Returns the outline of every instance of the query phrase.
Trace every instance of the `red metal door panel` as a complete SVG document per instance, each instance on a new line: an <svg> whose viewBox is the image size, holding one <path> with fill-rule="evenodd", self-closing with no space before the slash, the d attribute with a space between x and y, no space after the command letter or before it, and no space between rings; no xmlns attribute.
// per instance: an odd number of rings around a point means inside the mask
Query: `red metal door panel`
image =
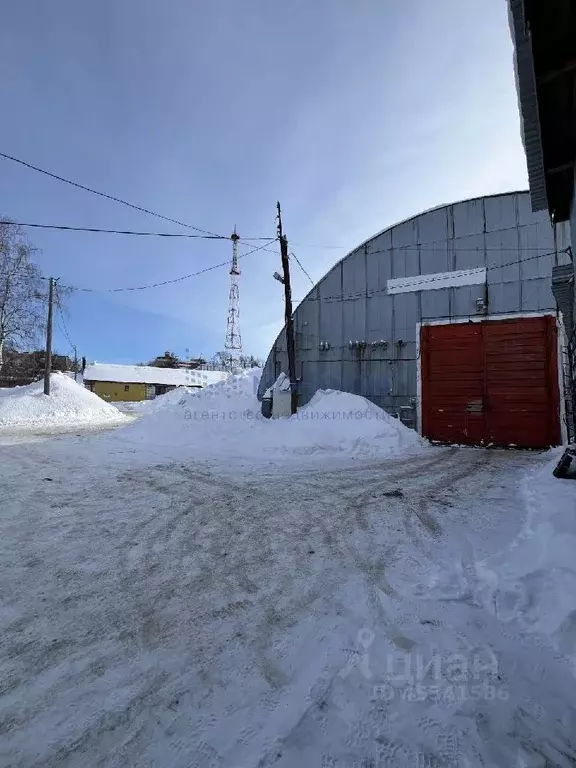
<svg viewBox="0 0 576 768"><path fill-rule="evenodd" d="M557 362L557 335L555 319L550 316L533 318L524 318L482 323L485 361L487 399L486 404L487 442L502 445L514 444L523 447L541 447L559 444L560 438L558 377Z"/></svg>
<svg viewBox="0 0 576 768"><path fill-rule="evenodd" d="M423 436L444 442L480 443L484 438L486 430L483 402L483 365L481 341L482 335L479 323L422 326L421 339L421 359Z"/></svg>
<svg viewBox="0 0 576 768"><path fill-rule="evenodd" d="M476 444L516 445L522 447L542 447L560 444L559 403L556 324L554 316L421 327L422 434L437 441Z"/></svg>

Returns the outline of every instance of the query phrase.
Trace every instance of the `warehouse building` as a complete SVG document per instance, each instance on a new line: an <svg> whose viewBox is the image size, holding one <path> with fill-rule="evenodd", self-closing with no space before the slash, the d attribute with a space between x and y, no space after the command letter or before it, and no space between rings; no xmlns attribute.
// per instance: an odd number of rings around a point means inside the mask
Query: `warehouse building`
<svg viewBox="0 0 576 768"><path fill-rule="evenodd" d="M562 313L558 313L551 280L553 267L570 263L568 227L562 223L553 228L547 212L532 212L529 192L517 192L467 200L433 209L386 229L357 247L328 272L294 311L298 405L307 403L317 389L337 389L362 395L431 439L446 442L540 447L559 444L566 435L564 384L564 351L566 343ZM259 389L259 397L287 367L286 335L282 330L266 361Z"/></svg>

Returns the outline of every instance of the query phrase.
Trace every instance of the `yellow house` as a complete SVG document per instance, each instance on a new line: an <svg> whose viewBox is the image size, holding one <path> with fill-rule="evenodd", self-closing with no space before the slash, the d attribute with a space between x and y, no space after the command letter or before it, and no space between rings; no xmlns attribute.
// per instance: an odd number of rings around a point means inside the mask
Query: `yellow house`
<svg viewBox="0 0 576 768"><path fill-rule="evenodd" d="M178 387L191 387L200 388L226 379L227 373L220 371L208 371L196 369L176 368L160 368L149 366L122 365L94 363L85 367L84 375L84 385L103 399L112 402L133 402L151 399Z"/></svg>

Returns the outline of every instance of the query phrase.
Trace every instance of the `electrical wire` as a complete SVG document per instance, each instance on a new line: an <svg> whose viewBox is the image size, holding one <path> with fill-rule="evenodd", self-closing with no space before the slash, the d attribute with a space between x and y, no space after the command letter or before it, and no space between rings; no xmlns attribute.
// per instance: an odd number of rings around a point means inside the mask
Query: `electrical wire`
<svg viewBox="0 0 576 768"><path fill-rule="evenodd" d="M202 229L197 227L153 211L111 195L94 189L74 181L65 178L51 172L2 152L0 152L0 157L9 160L47 176L67 184L99 196L124 205L133 209L178 225L187 228L195 230L205 235L209 235L217 238L224 237L210 231Z"/></svg>
<svg viewBox="0 0 576 768"><path fill-rule="evenodd" d="M82 227L65 225L55 225L35 223L27 223L4 220L0 220L0 225L12 225L22 227L56 230L91 233L101 233L140 236L148 236L166 238L182 238L195 239L218 240L230 240L230 236L211 235L180 233L173 233L146 231L120 230ZM251 241L265 240L269 243L273 238L257 237L259 238L243 238L242 241L247 243Z"/></svg>
<svg viewBox="0 0 576 768"><path fill-rule="evenodd" d="M302 299L294 300L297 303L310 300L314 301L355 300L359 298L369 298L373 295L380 293L388 293L388 288L371 289L351 294L332 295L319 297L307 296ZM499 269L511 266L519 266L524 263L535 259L548 257L563 253L568 253L568 249L566 248L558 251L554 251L527 257L527 258L501 264L492 264L485 267L480 266L468 268L471 270L482 269L488 271ZM421 280L413 289L417 291L419 285L427 284L433 282L447 279L443 276L439 276ZM419 275L409 276L410 277L420 277Z"/></svg>
<svg viewBox="0 0 576 768"><path fill-rule="evenodd" d="M227 240L231 239L223 236L182 233L173 233L142 231L119 230L61 225L50 225L46 224L0 221L0 225L5 224L11 224L21 227L80 232L93 233L101 233L127 235L163 237L210 239L221 240Z"/></svg>
<svg viewBox="0 0 576 768"><path fill-rule="evenodd" d="M89 288L70 286L65 287L82 292L105 292L116 293L121 292L146 290L172 284L178 283L225 266L230 266L230 259L205 268L192 273L175 278L141 286L113 288ZM265 246L259 246L243 254L239 254L238 258L244 258L258 251L263 250ZM265 245L269 245L268 241Z"/></svg>
<svg viewBox="0 0 576 768"><path fill-rule="evenodd" d="M59 312L62 327L58 321L58 326L66 339L70 346L71 350L75 351L75 346L72 342L68 330L66 323L62 306L62 298L60 293L58 289L58 282L55 282L56 304L57 308Z"/></svg>
<svg viewBox="0 0 576 768"><path fill-rule="evenodd" d="M314 287L315 283L303 266L297 256L292 252L289 255L293 257L296 261L302 271Z"/></svg>
<svg viewBox="0 0 576 768"><path fill-rule="evenodd" d="M324 249L347 250L350 254L363 247L398 226L397 223L370 238L360 246L350 250L348 246L317 244L306 244L290 242L293 247L316 249ZM417 249L429 246L437 247L444 243L437 241L430 241L425 243L417 243L404 246L400 245L392 246L393 249ZM522 224L518 224L496 230L493 234L499 234L506 232L516 231L529 228L534 226L534 222ZM455 242L459 240L469 238L471 234L463 234L450 237L449 243ZM489 232L485 233L476 233L479 234L492 234ZM457 250L469 250L459 248ZM500 250L499 247L493 250ZM524 250L529 250L532 248L527 248ZM399 222L401 224L407 222ZM419 218L417 216L412 218Z"/></svg>
<svg viewBox="0 0 576 768"><path fill-rule="evenodd" d="M71 350L74 351L74 346L71 342L66 328L65 326L61 325L60 321L56 321L59 329L61 333L69 344Z"/></svg>
<svg viewBox="0 0 576 768"><path fill-rule="evenodd" d="M21 227L76 232L115 234L133 236L144 236L166 238L204 239L209 240L231 240L230 236L206 234L195 234L146 231L122 230L37 223L28 223L9 220L0 220L0 225L12 225ZM446 245L437 243L418 243L414 244L393 246L378 250L370 251L367 255L373 255L384 252L389 252L397 250L426 250L429 246L435 250ZM536 246L527 246L511 248L507 247L486 248L480 245L474 248L462 248L455 246L454 250L458 252L500 252L504 250L511 250L536 251L541 250ZM267 241L267 245L277 239L273 237L252 237L248 238L241 238L240 243L251 244L255 241ZM304 268L293 251L289 254L293 256L308 279L314 284L314 282ZM346 248L342 246L336 246L308 245L303 247L316 249L327 248ZM571 253L571 248L569 247L561 251ZM274 253L265 246L262 250ZM360 250L356 248L350 254ZM445 242L450 243L456 239Z"/></svg>

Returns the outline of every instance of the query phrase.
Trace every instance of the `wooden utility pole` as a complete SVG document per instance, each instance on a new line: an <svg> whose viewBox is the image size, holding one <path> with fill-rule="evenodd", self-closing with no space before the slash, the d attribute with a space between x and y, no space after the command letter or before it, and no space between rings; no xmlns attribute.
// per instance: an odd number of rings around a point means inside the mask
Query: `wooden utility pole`
<svg viewBox="0 0 576 768"><path fill-rule="evenodd" d="M285 321L288 363L288 376L290 381L291 393L291 413L295 414L297 410L298 395L296 386L295 345L294 329L292 313L292 305L290 275L290 269L288 251L288 242L282 228L281 210L280 201L277 204L278 228L278 236L280 244L282 268L283 270L283 281L285 296Z"/></svg>
<svg viewBox="0 0 576 768"><path fill-rule="evenodd" d="M74 354L74 379L77 383L78 366L78 362L77 349L76 345L73 346Z"/></svg>
<svg viewBox="0 0 576 768"><path fill-rule="evenodd" d="M52 363L52 333L53 311L54 287L55 279L50 276L49 281L48 312L46 335L45 366L44 375L44 395L50 395L50 378Z"/></svg>

